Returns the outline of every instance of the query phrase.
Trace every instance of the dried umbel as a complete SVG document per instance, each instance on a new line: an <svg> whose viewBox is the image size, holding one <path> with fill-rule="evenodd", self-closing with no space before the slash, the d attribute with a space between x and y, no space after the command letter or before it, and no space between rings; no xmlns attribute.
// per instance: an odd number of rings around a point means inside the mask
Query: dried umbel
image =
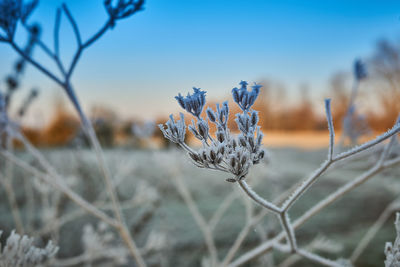
<svg viewBox="0 0 400 267"><path fill-rule="evenodd" d="M48 242L45 248L38 248L33 245L34 239L29 237L25 235L21 237L20 235L15 233L15 231L12 231L6 242L5 248L0 248L0 266L37 266L44 263L55 256L58 251L58 247L53 245L52 241ZM2 233L0 230L0 237Z"/></svg>
<svg viewBox="0 0 400 267"><path fill-rule="evenodd" d="M171 113L169 121L165 124L167 128L165 130L164 125L160 124L158 125L164 136L166 138L175 143L184 143L186 131L186 126L184 120L184 115L180 112L180 117L181 119L175 122L174 118L173 117Z"/></svg>
<svg viewBox="0 0 400 267"><path fill-rule="evenodd" d="M125 18L143 9L144 1L145 0L115 0L117 1L109 0L105 0L104 5L110 17L111 22L111 26L114 26L116 20Z"/></svg>
<svg viewBox="0 0 400 267"><path fill-rule="evenodd" d="M181 120L177 122L174 121L172 115L166 125L166 130L163 124L159 126L165 137L171 141L180 145L187 151L194 164L201 168L206 168L223 171L234 175L226 180L230 182L235 182L244 178L247 174L251 166L260 162L265 153L261 146L263 135L258 125L259 119L257 111L251 109L258 95L261 86L256 84L252 87L252 91L247 91L247 82L240 81L241 89L235 88L231 91L235 101L243 112L236 114L236 121L240 134L234 136L228 128L227 124L229 116L229 108L226 101L221 106L217 103L215 112L212 108L206 109L207 119L200 117L205 104L205 92L195 87L193 95L188 94L186 98L179 94L176 98L182 108L196 117L188 127L195 137L202 142L202 147L197 151L191 148L184 142L186 126L184 120L184 116L181 112ZM210 133L209 121L217 127L213 138Z"/></svg>
<svg viewBox="0 0 400 267"><path fill-rule="evenodd" d="M395 226L396 228L397 236L394 243L392 244L391 242L387 242L385 246L385 252L386 258L385 263L385 267L399 267L400 265L400 213L397 213L396 216Z"/></svg>
<svg viewBox="0 0 400 267"><path fill-rule="evenodd" d="M241 81L239 84L242 86L238 89L239 88L233 88L232 93L234 101L235 101L244 112L249 110L254 103L256 99L258 96L261 86L256 84L252 87L252 91L247 91L247 87L248 83L245 81Z"/></svg>
<svg viewBox="0 0 400 267"><path fill-rule="evenodd" d="M0 39L2 41L8 41L13 40L15 34L18 21L20 20L24 23L37 5L38 1L36 0L27 3L24 6L22 0L0 0L0 27L5 35L1 34Z"/></svg>
<svg viewBox="0 0 400 267"><path fill-rule="evenodd" d="M0 37L4 40L9 40L13 39L16 29L17 23L21 16L21 11L22 1L20 0L0 0L0 27L4 32L7 36L2 36Z"/></svg>
<svg viewBox="0 0 400 267"><path fill-rule="evenodd" d="M198 118L202 112L203 108L205 104L205 97L206 93L205 91L201 91L200 88L193 87L194 92L192 96L188 93L186 97L184 97L179 93L175 98L178 102L180 106L188 112Z"/></svg>

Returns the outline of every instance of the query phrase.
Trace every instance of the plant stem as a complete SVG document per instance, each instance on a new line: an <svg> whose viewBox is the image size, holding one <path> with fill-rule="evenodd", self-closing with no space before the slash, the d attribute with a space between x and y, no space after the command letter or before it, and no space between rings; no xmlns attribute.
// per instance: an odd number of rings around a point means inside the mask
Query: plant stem
<svg viewBox="0 0 400 267"><path fill-rule="evenodd" d="M281 209L272 203L266 200L261 197L246 183L244 179L240 180L239 179L238 183L241 189L253 200L258 204L265 208L270 210L275 213L280 214L281 210Z"/></svg>

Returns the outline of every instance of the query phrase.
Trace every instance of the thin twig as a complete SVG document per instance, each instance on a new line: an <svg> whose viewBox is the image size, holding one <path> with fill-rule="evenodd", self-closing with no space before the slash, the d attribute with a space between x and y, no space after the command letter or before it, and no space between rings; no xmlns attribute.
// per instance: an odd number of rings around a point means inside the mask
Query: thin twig
<svg viewBox="0 0 400 267"><path fill-rule="evenodd" d="M239 186L241 187L246 194L258 204L267 209L273 211L271 212L278 213L278 215L281 211L281 209L272 203L266 200L261 197L246 183L244 179L238 181Z"/></svg>
<svg viewBox="0 0 400 267"><path fill-rule="evenodd" d="M62 7L68 19L69 20L74 32L77 42L78 47L80 47L82 46L82 42L80 32L76 22L68 8L66 4L64 3L63 2Z"/></svg>
<svg viewBox="0 0 400 267"><path fill-rule="evenodd" d="M286 238L290 247L291 253L295 253L297 250L297 245L294 230L289 220L288 213L284 211L279 214L279 218L283 228L286 234Z"/></svg>
<svg viewBox="0 0 400 267"><path fill-rule="evenodd" d="M400 157L390 160L389 160L384 163L380 167L376 165L366 172L362 174L353 180L347 183L328 196L324 199L319 202L311 208L300 217L293 222L293 228L296 229L298 228L323 209L331 204L360 185L364 183L378 173L383 170L400 164ZM284 231L277 235L272 239L256 247L242 255L228 266L233 267L239 266L269 251L272 249L275 243L280 241L286 236Z"/></svg>
<svg viewBox="0 0 400 267"><path fill-rule="evenodd" d="M70 189L66 185L59 182L60 177L53 177L43 173L19 159L10 153L6 151L1 150L0 153L4 158L12 162L16 165L25 170L29 172L33 175L41 179L45 182L53 186L62 192L74 202L94 216L99 218L103 221L114 227L118 227L119 223L101 211L94 207L89 203ZM56 178L56 180L53 179Z"/></svg>
<svg viewBox="0 0 400 267"><path fill-rule="evenodd" d="M25 54L25 53L18 45L13 42L10 42L10 44L18 54L33 65L39 70L62 87L64 86L64 83L52 73L47 69L41 65L29 56Z"/></svg>
<svg viewBox="0 0 400 267"><path fill-rule="evenodd" d="M328 157L328 161L330 161L333 159L334 147L334 143L335 133L333 123L333 121L331 109L331 101L330 99L326 99L325 102L325 106L326 116L328 124L329 136L329 146Z"/></svg>

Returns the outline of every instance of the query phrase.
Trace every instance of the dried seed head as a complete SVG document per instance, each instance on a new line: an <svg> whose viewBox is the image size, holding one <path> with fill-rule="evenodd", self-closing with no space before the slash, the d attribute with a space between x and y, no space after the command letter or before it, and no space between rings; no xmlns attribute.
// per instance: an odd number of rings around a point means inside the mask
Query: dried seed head
<svg viewBox="0 0 400 267"><path fill-rule="evenodd" d="M214 162L215 161L217 156L216 152L212 149L211 148L209 153L211 161Z"/></svg>
<svg viewBox="0 0 400 267"><path fill-rule="evenodd" d="M252 91L247 91L247 87L248 83L246 81L241 81L240 83L241 87L240 89L236 88L233 88L232 93L233 98L234 100L244 112L248 112L251 107L254 103L259 94L261 86L261 85L256 84L252 87Z"/></svg>
<svg viewBox="0 0 400 267"><path fill-rule="evenodd" d="M234 87L232 94L235 101L244 112L237 114L235 120L241 133L235 138L231 136L230 131L227 127L227 123L229 116L229 108L227 102L216 105L216 111L210 108L206 110L207 118L216 125L215 140L210 137L208 121L203 120L200 116L205 104L205 92L195 88L193 95L188 94L185 98L180 94L175 97L182 108L198 118L196 123L192 119L192 124L188 126L190 131L194 134L196 138L202 140L203 149L196 153L189 153L190 157L197 163L201 163L200 167L210 168L222 170L227 170L237 178L226 179L233 182L239 179L244 179L248 172L251 165L256 164L264 157L264 151L260 150L263 135L260 131L258 124L259 120L258 112L251 109L259 93L261 85L254 84L251 91L247 90L247 82L241 80L239 89ZM180 125L172 119L166 123L167 129L163 129L168 137L168 129L171 132L173 137L178 136L181 131ZM209 143L206 139L211 139Z"/></svg>
<svg viewBox="0 0 400 267"><path fill-rule="evenodd" d="M243 153L242 158L241 156L241 161L240 162L243 167L246 163L248 159L248 157L247 153Z"/></svg>
<svg viewBox="0 0 400 267"><path fill-rule="evenodd" d="M216 136L217 136L217 140L221 143L223 143L225 140L225 133L221 131L217 131Z"/></svg>
<svg viewBox="0 0 400 267"><path fill-rule="evenodd" d="M263 137L263 133L258 131L256 142L258 147L261 146L262 141Z"/></svg>
<svg viewBox="0 0 400 267"><path fill-rule="evenodd" d="M206 112L208 117L210 121L215 122L216 122L216 119L214 111L210 108L207 108Z"/></svg>
<svg viewBox="0 0 400 267"><path fill-rule="evenodd" d="M254 127L257 125L259 119L258 114L258 112L253 110L251 113L251 126Z"/></svg>
<svg viewBox="0 0 400 267"><path fill-rule="evenodd" d="M236 149L237 145L237 143L235 139L232 139L232 148L235 149Z"/></svg>
<svg viewBox="0 0 400 267"><path fill-rule="evenodd" d="M205 150L202 150L201 155L203 160L206 161L207 159L207 154Z"/></svg>
<svg viewBox="0 0 400 267"><path fill-rule="evenodd" d="M229 161L231 167L234 168L235 168L236 164L236 158L235 157L231 157L230 159L230 163Z"/></svg>
<svg viewBox="0 0 400 267"><path fill-rule="evenodd" d="M199 88L193 87L194 93L191 95L188 93L186 97L183 97L180 93L179 95L175 97L178 102L181 106L185 110L198 118L199 118L205 104L205 97L206 93L205 91L201 91Z"/></svg>
<svg viewBox="0 0 400 267"><path fill-rule="evenodd" d="M167 128L165 129L163 124L158 125L164 136L166 138L175 143L183 143L185 138L186 131L186 127L184 119L184 115L180 112L180 120L179 120L175 122L175 121L171 113L170 118L165 124Z"/></svg>
<svg viewBox="0 0 400 267"><path fill-rule="evenodd" d="M222 154L223 156L225 152L225 145L224 144L220 144L218 147L218 153Z"/></svg>
<svg viewBox="0 0 400 267"><path fill-rule="evenodd" d="M125 18L139 11L143 10L144 0L131 1L121 0L114 1L112 0L105 0L104 3L106 10L109 15L111 22L111 26L112 28L115 24L116 20Z"/></svg>
<svg viewBox="0 0 400 267"><path fill-rule="evenodd" d="M247 145L247 143L245 137L243 135L239 135L238 140L239 140L239 144L243 147L246 147Z"/></svg>
<svg viewBox="0 0 400 267"><path fill-rule="evenodd" d="M195 154L190 152L188 153L191 158L196 162L201 162L202 161L199 155L197 154Z"/></svg>
<svg viewBox="0 0 400 267"><path fill-rule="evenodd" d="M201 136L203 140L207 140L208 137L209 127L206 121L205 121L201 119L202 120L199 120L197 124L198 128L198 132L200 136Z"/></svg>
<svg viewBox="0 0 400 267"><path fill-rule="evenodd" d="M252 150L254 150L255 147L254 138L253 136L249 136L248 138L248 142Z"/></svg>

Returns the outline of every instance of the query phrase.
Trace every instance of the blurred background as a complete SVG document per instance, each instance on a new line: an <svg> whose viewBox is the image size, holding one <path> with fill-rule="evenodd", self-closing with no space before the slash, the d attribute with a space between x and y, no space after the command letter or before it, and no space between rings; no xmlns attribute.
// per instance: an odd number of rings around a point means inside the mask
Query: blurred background
<svg viewBox="0 0 400 267"><path fill-rule="evenodd" d="M349 104L353 79L353 66L356 59L363 60L369 76L362 80L356 101L357 113L365 119L372 133L384 131L391 127L399 109L400 53L400 3L396 1L250 1L147 1L144 11L127 20L119 21L117 26L86 52L78 64L73 80L79 99L95 124L102 143L108 146L128 144L135 133L132 124L145 127L166 121L168 114L181 111L174 98L179 92L185 95L194 86L206 89L209 106L231 98L230 91L241 80L261 83L264 87L255 107L261 112L261 127L267 134L266 145L323 146L327 144L323 104L323 98L332 98L335 127L339 132ZM28 65L18 80L10 113L16 116L30 89L34 88L39 93L27 112L19 118L25 132L36 145L57 146L69 145L80 132L78 120L63 91L49 79ZM42 40L51 46L56 9L65 1L76 19L84 41L104 23L107 15L101 1L69 1L43 0L29 20L40 24ZM7 87L15 64L19 58L7 45L0 45L2 87ZM70 62L76 45L72 29L63 17L61 28L60 50L64 62ZM50 68L56 68L41 50L34 48L31 54ZM24 30L20 26L15 39L22 45L27 42ZM151 135L160 133L156 128Z"/></svg>

